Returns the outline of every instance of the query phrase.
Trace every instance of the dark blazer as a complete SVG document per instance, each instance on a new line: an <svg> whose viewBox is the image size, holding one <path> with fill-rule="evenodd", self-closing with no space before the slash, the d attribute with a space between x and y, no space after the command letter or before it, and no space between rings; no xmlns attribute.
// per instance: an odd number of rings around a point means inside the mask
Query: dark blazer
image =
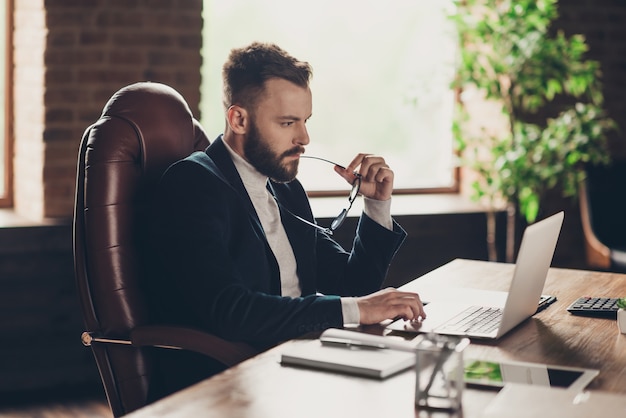
<svg viewBox="0 0 626 418"><path fill-rule="evenodd" d="M166 317L175 322L206 329L226 339L246 342L259 347L265 347L312 332L343 325L339 296L359 296L379 290L393 256L407 234L394 221L394 231L389 231L363 214L360 219L352 250L348 253L327 235L298 220L281 208L281 219L295 255L302 296L297 298L282 297L278 264L269 246L257 214L220 136L205 152L197 152L171 166L164 175L158 189L159 203L154 228L156 235L154 243L163 264L164 274L159 275L162 292L167 292L162 304ZM298 180L285 184L268 183L269 189L285 208L305 219L314 220L307 197ZM318 296L315 292L320 292L328 296Z"/></svg>

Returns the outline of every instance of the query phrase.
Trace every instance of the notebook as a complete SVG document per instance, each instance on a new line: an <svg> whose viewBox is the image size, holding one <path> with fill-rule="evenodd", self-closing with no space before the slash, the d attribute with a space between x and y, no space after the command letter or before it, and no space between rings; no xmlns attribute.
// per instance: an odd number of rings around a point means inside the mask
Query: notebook
<svg viewBox="0 0 626 418"><path fill-rule="evenodd" d="M537 311L537 305L542 293L547 275L554 253L565 214L560 212L525 228L509 291L505 292L459 288L450 290L451 294L456 292L458 297L439 298L424 307L427 316L425 320L413 321L397 320L387 326L392 330L410 332L433 332L441 334L465 336L476 339L498 339ZM465 311L491 311L487 314L495 315L495 326L491 329L474 330L468 325L456 330L450 327L452 322L458 322ZM430 297L420 290L420 295L425 298Z"/></svg>
<svg viewBox="0 0 626 418"><path fill-rule="evenodd" d="M415 362L415 347L419 340L413 342L397 341L392 338L339 329L327 329L321 336L319 340L304 341L286 348L281 354L281 364L287 365L308 367L375 378L383 379L414 366Z"/></svg>

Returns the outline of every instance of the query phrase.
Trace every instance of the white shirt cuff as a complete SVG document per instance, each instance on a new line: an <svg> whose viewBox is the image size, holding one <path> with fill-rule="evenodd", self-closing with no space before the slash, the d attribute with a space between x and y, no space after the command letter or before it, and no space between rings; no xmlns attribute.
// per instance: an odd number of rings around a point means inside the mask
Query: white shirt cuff
<svg viewBox="0 0 626 418"><path fill-rule="evenodd" d="M360 322L360 312L356 298L352 297L340 297L341 304L343 317L343 326L358 325Z"/></svg>
<svg viewBox="0 0 626 418"><path fill-rule="evenodd" d="M390 211L391 205L391 198L383 201L371 199L364 197L364 213L374 221L389 230L393 230L393 224Z"/></svg>

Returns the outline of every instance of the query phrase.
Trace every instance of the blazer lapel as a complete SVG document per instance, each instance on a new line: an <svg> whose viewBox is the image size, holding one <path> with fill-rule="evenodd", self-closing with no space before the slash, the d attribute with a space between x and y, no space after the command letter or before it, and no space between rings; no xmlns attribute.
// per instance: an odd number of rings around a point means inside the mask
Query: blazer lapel
<svg viewBox="0 0 626 418"><path fill-rule="evenodd" d="M271 275L271 281L270 285L271 291L275 294L280 294L281 289L279 268L278 263L272 251L257 213L234 164L223 142L222 134L204 151L216 167L212 170L215 174L232 187L242 200L248 211L252 219L257 235L263 239L269 259L274 271Z"/></svg>
<svg viewBox="0 0 626 418"><path fill-rule="evenodd" d="M221 176L228 184L232 186L240 197L241 197L249 211L260 225L260 222L256 212L243 183L231 159L220 135L205 151L214 163L219 171L217 174L221 174Z"/></svg>

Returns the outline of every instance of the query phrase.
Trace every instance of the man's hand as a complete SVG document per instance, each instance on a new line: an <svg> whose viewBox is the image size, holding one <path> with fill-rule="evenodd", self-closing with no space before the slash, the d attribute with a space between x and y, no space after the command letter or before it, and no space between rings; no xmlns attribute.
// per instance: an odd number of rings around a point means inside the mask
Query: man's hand
<svg viewBox="0 0 626 418"><path fill-rule="evenodd" d="M414 320L426 317L421 300L417 293L405 292L392 288L386 288L366 296L356 298L360 313L360 323L364 325L375 324L387 319L402 318L406 320Z"/></svg>
<svg viewBox="0 0 626 418"><path fill-rule="evenodd" d="M361 177L360 194L368 198L379 200L387 200L391 198L393 187L394 174L382 157L369 154L361 154L357 155L345 169L335 165L335 171L339 174L351 184L353 183L356 177L354 173L358 173Z"/></svg>

